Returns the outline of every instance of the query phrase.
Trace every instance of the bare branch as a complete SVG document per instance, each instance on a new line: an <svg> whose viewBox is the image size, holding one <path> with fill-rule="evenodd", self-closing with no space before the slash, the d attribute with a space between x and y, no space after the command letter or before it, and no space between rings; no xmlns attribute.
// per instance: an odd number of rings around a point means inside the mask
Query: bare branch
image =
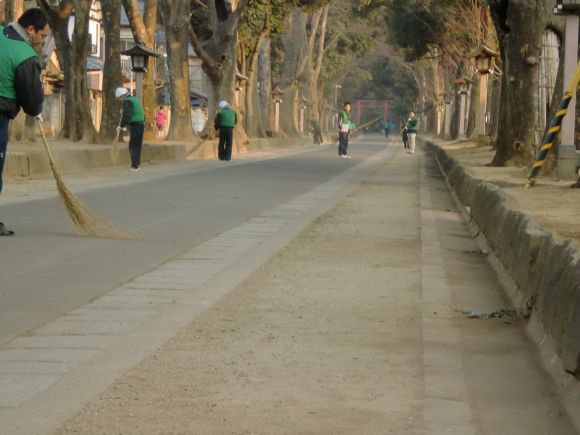
<svg viewBox="0 0 580 435"><path fill-rule="evenodd" d="M197 36L194 30L193 31L193 26L190 19L189 32L189 39L195 52L199 58L211 68L215 68L215 62L204 49L203 45Z"/></svg>

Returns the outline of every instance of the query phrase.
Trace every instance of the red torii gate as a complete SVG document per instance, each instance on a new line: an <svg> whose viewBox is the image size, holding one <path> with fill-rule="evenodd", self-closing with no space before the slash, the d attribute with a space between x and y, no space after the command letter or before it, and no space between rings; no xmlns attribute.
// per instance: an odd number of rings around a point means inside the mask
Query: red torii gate
<svg viewBox="0 0 580 435"><path fill-rule="evenodd" d="M353 104L354 112L354 119L356 123L360 125L362 113L364 109L369 108L381 108L382 106L384 112L383 116L383 120L387 120L388 118L389 102L386 100L368 100L363 99L359 100L355 100Z"/></svg>

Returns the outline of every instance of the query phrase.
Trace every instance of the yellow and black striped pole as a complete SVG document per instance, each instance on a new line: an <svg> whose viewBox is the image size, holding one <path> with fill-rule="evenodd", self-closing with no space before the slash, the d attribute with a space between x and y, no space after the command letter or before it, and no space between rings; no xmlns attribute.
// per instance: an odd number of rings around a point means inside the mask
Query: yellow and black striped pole
<svg viewBox="0 0 580 435"><path fill-rule="evenodd" d="M550 127L544 139L542 146L537 155L536 160L528 176L527 188L535 185L539 171L544 164L551 149L560 132L561 128L562 122L567 113L570 102L576 92L580 79L580 61L577 66L576 71L568 88L561 100L559 107L554 117L551 122Z"/></svg>

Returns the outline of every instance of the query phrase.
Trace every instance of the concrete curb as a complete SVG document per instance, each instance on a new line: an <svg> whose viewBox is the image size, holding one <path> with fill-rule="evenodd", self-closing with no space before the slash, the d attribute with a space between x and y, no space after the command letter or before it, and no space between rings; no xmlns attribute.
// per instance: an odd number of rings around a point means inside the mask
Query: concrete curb
<svg viewBox="0 0 580 435"><path fill-rule="evenodd" d="M444 149L429 141L426 146L439 165L454 195L463 207L467 218L497 258L494 269L502 268L513 284L506 290L513 304L520 313L530 316L527 332L539 347L544 365L555 381L563 402L576 426L580 431L580 381L566 372L575 372L580 376L580 256L576 246L569 241L561 240L537 226L531 218L522 212L507 206L504 195L500 188L468 174L458 161L450 156Z"/></svg>
<svg viewBox="0 0 580 435"><path fill-rule="evenodd" d="M69 145L60 149L57 141L49 144L59 168L63 172L76 172L88 169L116 166L129 166L130 162L126 143L119 143L116 148L111 145L91 145L81 144L73 147ZM144 143L142 153L142 162L178 161L179 160L217 158L216 140L195 143L166 143L162 144ZM29 150L23 151L19 150L11 151L9 147L4 173L5 177L25 177L50 173L50 167L45 151L39 145L35 145ZM237 155L255 151L284 148L299 148L311 143L311 139L299 137L300 138L266 138L252 139L248 144L234 148L234 154Z"/></svg>

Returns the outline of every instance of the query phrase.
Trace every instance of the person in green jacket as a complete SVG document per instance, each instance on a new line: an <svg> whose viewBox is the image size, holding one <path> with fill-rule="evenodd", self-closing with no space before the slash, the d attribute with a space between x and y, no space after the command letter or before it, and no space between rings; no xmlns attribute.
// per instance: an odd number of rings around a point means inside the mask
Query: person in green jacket
<svg viewBox="0 0 580 435"><path fill-rule="evenodd" d="M50 31L47 18L39 8L31 8L24 12L16 22L11 22L5 27L0 26L0 193L3 187L2 176L7 150L9 134L9 121L14 119L21 109L28 115L42 121L42 110L44 95L41 79L41 67L36 50L40 51L44 42ZM0 221L0 236L13 236L14 232L7 229Z"/></svg>
<svg viewBox="0 0 580 435"><path fill-rule="evenodd" d="M410 111L409 118L406 124L406 128L408 136L408 145L409 149L408 153L413 154L415 151L415 146L416 136L418 129L418 119L414 111Z"/></svg>
<svg viewBox="0 0 580 435"><path fill-rule="evenodd" d="M129 150L131 161L130 171L137 172L140 168L142 147L144 131L144 110L140 100L130 94L126 88L120 87L115 90L115 98L123 101L122 115L120 124L117 128L117 134L121 129L126 130L128 125L130 133L129 146Z"/></svg>
<svg viewBox="0 0 580 435"><path fill-rule="evenodd" d="M350 116L351 105L348 101L344 103L344 109L339 113L338 118L339 139L338 150L339 157L349 159L350 157L347 153L350 132L352 124Z"/></svg>
<svg viewBox="0 0 580 435"><path fill-rule="evenodd" d="M221 101L218 105L219 110L215 118L214 123L215 129L219 131L218 156L219 160L226 161L230 161L231 159L233 142L233 130L237 122L237 113L232 109L227 101Z"/></svg>

